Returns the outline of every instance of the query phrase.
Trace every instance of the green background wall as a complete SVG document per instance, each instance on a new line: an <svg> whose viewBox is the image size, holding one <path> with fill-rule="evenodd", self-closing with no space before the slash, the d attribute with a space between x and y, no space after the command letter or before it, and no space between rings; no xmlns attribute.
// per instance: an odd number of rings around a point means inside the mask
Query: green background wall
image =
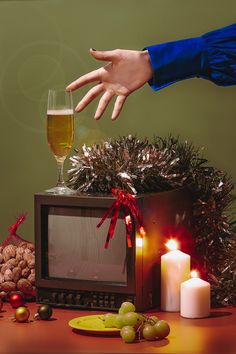
<svg viewBox="0 0 236 354"><path fill-rule="evenodd" d="M228 25L236 21L236 0L85 0L67 0L19 1L0 1L0 116L1 122L0 225L1 241L7 234L7 229L20 212L28 211L28 218L18 233L29 240L33 240L33 198L34 194L54 185L56 181L56 164L48 148L45 136L46 98L48 88L57 85L64 86L80 75L101 65L89 56L88 49L92 47L99 49L113 49L117 48L140 49L147 45L199 35L208 31ZM114 123L110 121L110 109L108 109L103 119L96 123L93 117L97 100L80 114L76 115L76 144L98 142L103 138L131 133L151 137L155 133L164 137L170 133L191 141L197 146L205 148L205 155L213 165L226 171L236 181L235 147L236 119L236 87L221 88L207 81L198 78L177 83L155 94L147 85L128 99L119 120ZM75 104L87 90L83 88L74 94Z"/></svg>

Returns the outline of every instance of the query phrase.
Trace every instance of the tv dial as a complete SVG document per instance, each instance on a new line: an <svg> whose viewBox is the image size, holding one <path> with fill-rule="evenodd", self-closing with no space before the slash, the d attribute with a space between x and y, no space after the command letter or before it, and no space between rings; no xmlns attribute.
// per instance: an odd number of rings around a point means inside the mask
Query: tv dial
<svg viewBox="0 0 236 354"><path fill-rule="evenodd" d="M64 293L59 293L58 296L58 303L61 304L65 304L66 296L66 294Z"/></svg>
<svg viewBox="0 0 236 354"><path fill-rule="evenodd" d="M72 295L71 293L67 295L66 298L66 303L69 304L74 304L74 298L73 293Z"/></svg>

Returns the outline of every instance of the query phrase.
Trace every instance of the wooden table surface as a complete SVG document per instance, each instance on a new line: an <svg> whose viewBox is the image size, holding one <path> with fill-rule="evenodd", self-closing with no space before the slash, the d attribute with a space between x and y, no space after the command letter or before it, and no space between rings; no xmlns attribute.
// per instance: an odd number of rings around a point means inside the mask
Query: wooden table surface
<svg viewBox="0 0 236 354"><path fill-rule="evenodd" d="M236 354L236 307L232 308L211 309L211 317L204 319L196 319L192 320L179 317L179 313L149 312L169 322L171 328L171 332L167 339L156 341L143 341L139 343L125 344L120 337L105 337L80 334L76 333L68 325L68 321L77 317L97 313L90 311L79 311L64 309L53 309L53 319L49 321L32 321L28 323L16 323L10 319L14 315L14 311L8 303L4 303L3 309L0 313L0 354L47 354L104 353L158 353L189 354L193 353L216 354L220 353L229 354ZM37 311L38 305L34 303L27 304L31 314L30 318L31 320Z"/></svg>

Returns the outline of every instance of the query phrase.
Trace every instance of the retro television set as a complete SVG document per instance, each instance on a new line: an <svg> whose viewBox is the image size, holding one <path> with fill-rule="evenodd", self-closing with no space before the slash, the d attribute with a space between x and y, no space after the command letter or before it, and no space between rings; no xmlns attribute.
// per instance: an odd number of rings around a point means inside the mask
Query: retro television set
<svg viewBox="0 0 236 354"><path fill-rule="evenodd" d="M113 196L79 194L67 196L40 194L35 194L35 234L37 303L47 303L53 306L83 309L117 310L123 301L130 301L134 303L138 312L159 306L160 296L160 253L166 241L168 229L177 224L182 229L190 229L192 202L191 197L185 189L164 192L146 194L135 196L143 217L146 234L141 238L138 232L138 228L133 219L132 236L131 234L132 247L127 247L125 222L121 211L118 218L114 234L106 250L104 246L110 222L109 217L99 229L97 225L115 199Z"/></svg>

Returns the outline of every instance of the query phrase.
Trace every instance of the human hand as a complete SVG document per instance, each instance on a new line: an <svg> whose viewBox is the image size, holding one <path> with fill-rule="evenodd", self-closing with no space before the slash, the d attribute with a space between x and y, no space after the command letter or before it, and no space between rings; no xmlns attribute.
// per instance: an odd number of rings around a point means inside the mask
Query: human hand
<svg viewBox="0 0 236 354"><path fill-rule="evenodd" d="M106 108L113 97L117 96L114 106L111 119L115 120L119 115L126 99L131 93L143 86L146 82L150 80L152 76L152 71L148 51L139 51L118 49L110 51L97 51L93 49L90 49L90 53L95 59L99 60L108 61L109 63L103 67L88 73L82 76L70 84L66 88L67 91L73 91L91 82L97 82L97 84L91 88L78 104L74 111L80 112L94 99L101 93L103 93L98 105L94 118L99 119L103 114Z"/></svg>

